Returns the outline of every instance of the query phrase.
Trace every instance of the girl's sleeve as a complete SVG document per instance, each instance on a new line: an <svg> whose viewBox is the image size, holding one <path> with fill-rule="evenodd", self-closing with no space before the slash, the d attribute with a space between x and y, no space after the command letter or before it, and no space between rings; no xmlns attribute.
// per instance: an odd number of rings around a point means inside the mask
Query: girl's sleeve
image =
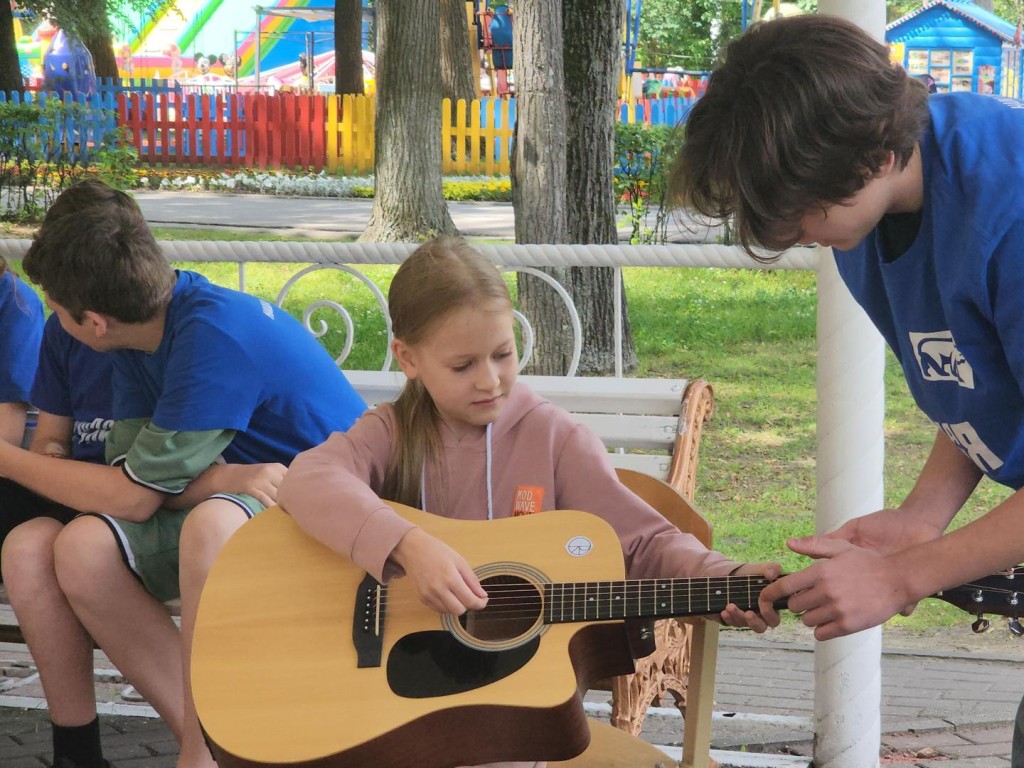
<svg viewBox="0 0 1024 768"><path fill-rule="evenodd" d="M599 515L613 526L621 540L628 578L659 578L727 575L740 565L715 551L709 550L691 534L682 532L620 482L603 443L592 431L577 424L569 434L558 456L555 478L558 508L587 510Z"/></svg>
<svg viewBox="0 0 1024 768"><path fill-rule="evenodd" d="M388 562L388 558L401 539L413 526L378 496L390 458L393 430L388 406L364 414L346 433L334 433L322 444L298 455L289 468L278 492L278 501L303 530L332 549L344 555L382 582L398 573L398 569Z"/></svg>

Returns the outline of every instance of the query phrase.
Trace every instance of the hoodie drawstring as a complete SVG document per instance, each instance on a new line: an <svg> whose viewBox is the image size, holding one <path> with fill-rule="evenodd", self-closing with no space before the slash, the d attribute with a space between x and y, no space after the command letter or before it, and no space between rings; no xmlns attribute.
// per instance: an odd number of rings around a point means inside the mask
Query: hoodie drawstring
<svg viewBox="0 0 1024 768"><path fill-rule="evenodd" d="M486 471L487 475L486 479L487 495L487 520L493 520L493 479L492 456L492 423L488 423L486 429ZM420 508L424 511L428 511L426 496L426 462L424 462L421 471L421 483Z"/></svg>

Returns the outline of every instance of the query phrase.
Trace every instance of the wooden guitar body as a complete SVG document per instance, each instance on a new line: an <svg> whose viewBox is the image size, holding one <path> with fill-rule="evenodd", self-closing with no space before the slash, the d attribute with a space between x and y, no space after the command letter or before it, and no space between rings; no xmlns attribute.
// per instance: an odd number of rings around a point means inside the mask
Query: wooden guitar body
<svg viewBox="0 0 1024 768"><path fill-rule="evenodd" d="M541 589L545 582L617 581L625 576L620 542L611 527L595 516L578 512L556 512L485 522L453 521L403 507L398 511L466 556L491 594L488 608L461 623L423 607L407 579L394 579L383 592L356 566L303 533L286 513L274 506L245 524L228 542L211 571L200 602L193 646L192 685L199 717L221 768L276 766L340 768L402 766L445 768L502 760L565 760L582 752L590 741L580 693L592 680L633 671L624 621L546 623ZM523 607L508 620L489 621L500 608L502 590Z"/></svg>

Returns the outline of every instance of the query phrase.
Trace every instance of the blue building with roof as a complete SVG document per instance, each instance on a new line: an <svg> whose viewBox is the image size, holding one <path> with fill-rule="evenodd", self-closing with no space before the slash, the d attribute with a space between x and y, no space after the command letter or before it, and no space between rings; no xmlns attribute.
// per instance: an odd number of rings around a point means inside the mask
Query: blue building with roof
<svg viewBox="0 0 1024 768"><path fill-rule="evenodd" d="M1022 57L1017 25L1004 19L968 0L937 0L924 3L920 8L887 25L885 38L890 47L894 60L902 64L910 75L933 77L938 92L969 91L1000 94L1020 98Z"/></svg>

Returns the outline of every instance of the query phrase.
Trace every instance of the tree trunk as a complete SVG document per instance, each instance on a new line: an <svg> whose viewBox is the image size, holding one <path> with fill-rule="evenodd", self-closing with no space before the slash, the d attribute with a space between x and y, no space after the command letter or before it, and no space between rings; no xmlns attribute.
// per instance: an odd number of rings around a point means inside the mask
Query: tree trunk
<svg viewBox="0 0 1024 768"><path fill-rule="evenodd" d="M367 241L417 241L456 231L442 194L441 147L441 100L439 35L440 23L439 9L436 3L413 0L378 0L376 5L378 38L375 143L375 170L376 186L372 216L361 238Z"/></svg>
<svg viewBox="0 0 1024 768"><path fill-rule="evenodd" d="M362 7L361 0L336 0L334 16L335 70L335 93L340 94L363 94L365 87L363 77L362 54Z"/></svg>
<svg viewBox="0 0 1024 768"><path fill-rule="evenodd" d="M21 74L15 39L13 14L9 2L0 1L0 92L7 93L24 90L24 80Z"/></svg>
<svg viewBox="0 0 1024 768"><path fill-rule="evenodd" d="M606 244L617 242L616 205L613 175L617 95L622 65L620 55L620 37L624 19L624 4L619 0L563 0L565 90L567 109L567 219L570 242ZM583 327L583 347L580 369L581 373L615 373L614 338L614 268L581 268L570 269L571 290ZM636 364L624 292L622 305L623 370L633 370Z"/></svg>
<svg viewBox="0 0 1024 768"><path fill-rule="evenodd" d="M476 91L473 80L473 69L468 35L469 31L465 0L441 0L440 5L441 20L440 35L442 98L450 98L453 103L460 99L470 101L476 97Z"/></svg>
<svg viewBox="0 0 1024 768"><path fill-rule="evenodd" d="M516 243L565 243L568 239L566 204L566 121L562 42L562 0L534 0L516 5L513 17L513 59L516 65L517 120L511 171ZM520 273L518 280L519 305L536 333L534 354L527 369L529 373L559 375L566 372L571 354L572 331L569 316L558 296L539 278ZM564 286L568 280L568 268L544 269Z"/></svg>
<svg viewBox="0 0 1024 768"><path fill-rule="evenodd" d="M89 51L92 57L95 74L98 80L108 79L117 81L119 74L114 49L111 29L105 6L101 0L89 0L100 3L92 15L93 21L87 25L81 25L77 35L82 43Z"/></svg>

